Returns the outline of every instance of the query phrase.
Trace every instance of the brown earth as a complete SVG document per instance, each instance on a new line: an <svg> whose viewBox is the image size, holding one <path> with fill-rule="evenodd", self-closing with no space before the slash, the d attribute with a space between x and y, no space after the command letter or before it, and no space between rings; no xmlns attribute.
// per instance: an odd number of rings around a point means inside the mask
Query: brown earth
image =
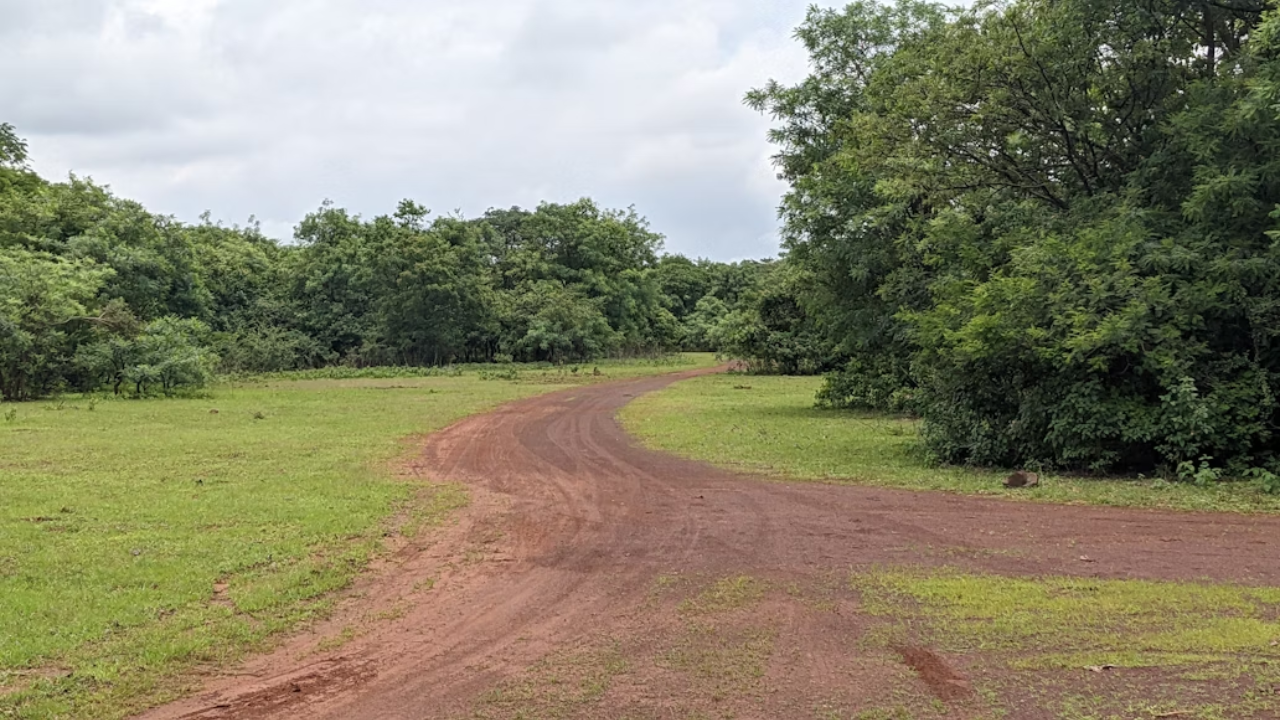
<svg viewBox="0 0 1280 720"><path fill-rule="evenodd" d="M874 488L780 483L730 473L644 449L631 442L614 419L616 411L634 397L698 373L692 372L574 389L510 404L432 435L407 472L419 478L466 484L473 502L447 526L402 544L352 591L334 618L230 674L212 678L201 694L146 714L144 720L286 718L844 718L984 717L997 705L1014 718L1056 717L1012 684L995 683L997 697L980 697L970 687L976 661L909 644L874 643L878 620L861 612L847 580L852 570L881 566L942 566L995 574L1224 581L1280 586L1280 518L1056 506ZM1104 693L1121 681L1169 688L1157 670L1123 680L1083 671L1056 679L1074 691ZM1188 692L1210 696L1222 688L1202 684Z"/></svg>

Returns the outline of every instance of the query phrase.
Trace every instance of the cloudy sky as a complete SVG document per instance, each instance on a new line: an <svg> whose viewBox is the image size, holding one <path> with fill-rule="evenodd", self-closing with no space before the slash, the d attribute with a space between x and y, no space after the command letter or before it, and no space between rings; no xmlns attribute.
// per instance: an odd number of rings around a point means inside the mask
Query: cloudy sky
<svg viewBox="0 0 1280 720"><path fill-rule="evenodd" d="M0 122L10 122L28 139L35 168L48 178L86 174L156 211L192 221L204 210L231 224L256 216L270 235L288 239L296 222L326 198L367 216L391 212L400 198L414 198L438 213L480 214L484 209L592 196L610 208L635 205L667 239L668 251L727 260L776 254L776 205L783 189L769 163L768 122L741 104L743 93L772 77L789 82L804 76L805 57L790 33L803 17L806 0L0 0Z"/></svg>

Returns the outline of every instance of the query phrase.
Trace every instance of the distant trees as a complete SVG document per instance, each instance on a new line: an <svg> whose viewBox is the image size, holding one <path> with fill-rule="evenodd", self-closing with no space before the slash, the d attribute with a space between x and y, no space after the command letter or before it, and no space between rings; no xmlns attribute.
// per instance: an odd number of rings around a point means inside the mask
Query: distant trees
<svg viewBox="0 0 1280 720"><path fill-rule="evenodd" d="M0 395L14 401L64 390L107 388L122 394L166 393L207 383L214 372L273 371L337 363L419 365L503 360L569 362L604 356L656 353L682 348L713 350L722 346L718 327L749 294L757 275L752 264L727 265L662 255L662 240L634 210L605 210L589 200L491 211L478 218L436 217L413 201L402 201L393 213L365 220L327 202L298 222L293 244L276 244L255 227L225 227L208 220L190 226L152 213L90 181L74 177L63 183L49 183L26 169L26 147L10 125L0 126Z"/></svg>
<svg viewBox="0 0 1280 720"><path fill-rule="evenodd" d="M1016 0L953 10L929 3L903 0L892 6L857 1L841 11L814 9L798 33L813 58L813 74L795 86L771 84L748 95L748 103L777 119L778 168L793 187L782 205L788 260L807 280L795 286L798 305L835 345L846 369L831 378L821 398L834 405L911 409L924 416L927 446L943 461L1109 471L1165 469L1188 478L1280 472L1280 244L1280 171L1280 19L1263 0L1148 2L1112 0Z"/></svg>

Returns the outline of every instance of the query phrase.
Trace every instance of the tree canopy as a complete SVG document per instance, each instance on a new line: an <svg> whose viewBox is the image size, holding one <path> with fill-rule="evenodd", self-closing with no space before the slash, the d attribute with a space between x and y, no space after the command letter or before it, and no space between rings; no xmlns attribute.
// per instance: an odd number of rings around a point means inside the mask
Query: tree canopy
<svg viewBox="0 0 1280 720"><path fill-rule="evenodd" d="M569 362L604 356L718 349L715 327L725 320L753 280L755 264L729 265L662 254L663 240L634 209L606 210L590 200L490 211L477 218L434 216L422 205L405 199L390 214L365 219L327 202L299 221L292 242L280 243L263 236L256 224L228 227L209 220L187 225L114 195L108 188L75 176L59 183L45 181L26 168L26 145L8 124L0 126L0 397L17 401L64 390L105 388L137 394L172 391L205 383L215 372L270 371L338 364L441 365L456 362L528 361Z"/></svg>
<svg viewBox="0 0 1280 720"><path fill-rule="evenodd" d="M910 409L923 415L927 445L943 461L1107 471L1148 471L1163 467L1188 477L1277 472L1280 368L1280 164L1280 19L1263 0L1012 0L956 9L914 0L891 5L858 1L841 10L812 9L797 34L811 55L812 75L792 87L772 83L748 95L748 104L776 118L777 167L792 187L781 206L789 261L809 279L797 287L799 304L836 348L846 369L830 378L821 398L834 405Z"/></svg>

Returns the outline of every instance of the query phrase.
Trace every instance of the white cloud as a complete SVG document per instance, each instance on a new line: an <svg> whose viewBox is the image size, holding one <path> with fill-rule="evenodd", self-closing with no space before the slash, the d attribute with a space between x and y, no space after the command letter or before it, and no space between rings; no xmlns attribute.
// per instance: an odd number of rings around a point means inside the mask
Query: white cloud
<svg viewBox="0 0 1280 720"><path fill-rule="evenodd" d="M805 2L731 2L727 0L492 0L484 3L323 0L0 0L6 50L0 57L0 113L29 139L37 168L48 175L88 174L159 211L190 219L206 209L233 222L254 214L279 234L327 197L366 216L391 211L401 197L412 197L441 212L572 200L587 194L610 206L636 205L676 252L727 259L775 253L775 209L781 189L768 162L767 121L741 105L742 94L771 77L792 81L804 72L804 56L790 32L803 15Z"/></svg>

